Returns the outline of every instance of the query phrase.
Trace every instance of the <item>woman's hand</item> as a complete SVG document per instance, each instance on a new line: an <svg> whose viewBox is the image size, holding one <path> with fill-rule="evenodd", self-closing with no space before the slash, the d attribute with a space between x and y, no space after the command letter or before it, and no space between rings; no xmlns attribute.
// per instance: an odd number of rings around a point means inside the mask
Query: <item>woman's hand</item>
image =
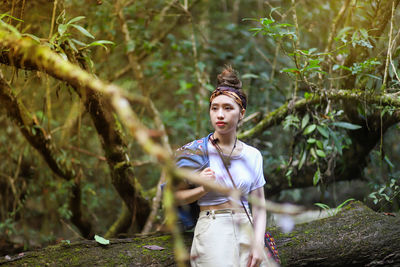
<svg viewBox="0 0 400 267"><path fill-rule="evenodd" d="M260 266L261 263L264 258L264 247L261 243L260 245L254 245L251 250L249 256L247 267L256 267Z"/></svg>
<svg viewBox="0 0 400 267"><path fill-rule="evenodd" d="M215 173L209 166L199 173L199 174L203 179L211 181L215 181L216 178ZM205 192L207 192L211 190L205 186L203 186Z"/></svg>

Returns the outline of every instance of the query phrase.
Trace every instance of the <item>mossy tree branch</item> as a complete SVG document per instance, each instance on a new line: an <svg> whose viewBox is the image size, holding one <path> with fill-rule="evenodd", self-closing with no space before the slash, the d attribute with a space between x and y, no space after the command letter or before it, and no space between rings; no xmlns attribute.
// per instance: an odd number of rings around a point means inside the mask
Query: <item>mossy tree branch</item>
<svg viewBox="0 0 400 267"><path fill-rule="evenodd" d="M395 94L379 94L373 95L365 91L356 89L352 90L335 90L320 92L320 96L316 93L312 98L306 99L301 99L289 105L287 103L275 110L265 115L263 119L252 128L238 135L238 137L244 139L249 139L263 133L264 131L273 126L279 125L292 110L296 110L298 112L304 111L308 107L312 106L318 103L325 104L328 99L334 102L343 101L347 103L358 103L360 102L368 104L374 104L382 106L388 106L400 108L400 98Z"/></svg>
<svg viewBox="0 0 400 267"><path fill-rule="evenodd" d="M351 146L347 149L343 151L343 156L337 159L336 167L333 172L328 171L324 175L323 183L327 185L333 182L358 179L362 178L362 172L367 163L367 156L380 140L381 134L384 134L388 128L400 121L400 113L395 111L392 115L386 114L383 118L383 122L381 126L380 122L380 108L377 108L377 112L365 118L361 118L357 115L353 114L346 110L346 117L352 123L362 126L362 129L355 130L346 132L352 140ZM314 95L314 97L309 99L301 99L290 105L286 104L268 114L253 128L240 134L240 138L249 139L261 134L269 128L280 124L290 112L294 109L301 114L316 104L326 105L328 100L332 103L343 104L347 106L356 107L359 102L369 106L375 105L378 107L387 106L396 108L400 108L400 99L397 94L378 94L374 95L362 90L332 90L327 92L321 92L321 95ZM267 194L275 194L280 192L285 189L294 188L300 188L313 186L313 177L316 168L315 165L308 165L299 170L294 169L292 176L291 184L289 184L285 175L285 170L279 170L268 172L269 182L266 187Z"/></svg>
<svg viewBox="0 0 400 267"><path fill-rule="evenodd" d="M2 57L0 57L0 62L6 64L25 69L38 70L45 72L57 79L67 82L74 87L78 94L82 99L93 121L100 138L111 172L113 184L133 215L139 212L139 228L143 227L146 218L149 212L149 203L135 190L134 181L134 175L127 152L127 148L117 127L117 123L110 109L110 102L104 98L97 88L106 87L112 90L120 90L112 86L106 85L78 67L63 59L46 47L38 45L29 39L18 38L18 36L11 34L6 30L0 30L0 46L2 50Z"/></svg>

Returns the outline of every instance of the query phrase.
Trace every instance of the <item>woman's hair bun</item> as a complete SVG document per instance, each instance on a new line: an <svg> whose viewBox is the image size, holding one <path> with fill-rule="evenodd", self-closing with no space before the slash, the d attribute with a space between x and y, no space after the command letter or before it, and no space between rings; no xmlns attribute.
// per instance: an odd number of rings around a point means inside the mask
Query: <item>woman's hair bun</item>
<svg viewBox="0 0 400 267"><path fill-rule="evenodd" d="M237 89L238 90L240 90L242 87L242 83L238 77L238 75L236 71L230 66L225 66L224 70L217 76L218 83L217 87L223 87L225 86Z"/></svg>

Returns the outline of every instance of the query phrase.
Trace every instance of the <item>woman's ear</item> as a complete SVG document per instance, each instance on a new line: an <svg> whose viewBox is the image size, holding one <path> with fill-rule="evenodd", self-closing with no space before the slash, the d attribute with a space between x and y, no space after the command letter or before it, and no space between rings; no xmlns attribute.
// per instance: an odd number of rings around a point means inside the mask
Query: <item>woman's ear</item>
<svg viewBox="0 0 400 267"><path fill-rule="evenodd" d="M244 118L246 110L244 109L243 109L240 111L239 120L240 121Z"/></svg>

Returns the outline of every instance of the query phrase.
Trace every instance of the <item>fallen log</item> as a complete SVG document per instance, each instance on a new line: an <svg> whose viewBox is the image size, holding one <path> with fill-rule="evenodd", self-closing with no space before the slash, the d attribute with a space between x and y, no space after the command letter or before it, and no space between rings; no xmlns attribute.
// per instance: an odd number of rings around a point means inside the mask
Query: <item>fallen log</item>
<svg viewBox="0 0 400 267"><path fill-rule="evenodd" d="M377 213L365 206L360 202L353 202L343 208L337 215L307 223L296 225L291 233L281 233L277 228L270 231L276 239L283 266L400 266L400 217L387 216L381 213ZM14 256L0 259L0 265L7 266L87 266L95 265L100 266L175 266L171 236L167 234L156 234L126 239L112 239L109 245L104 246L89 240L79 241L70 243L66 242L37 251L28 252ZM185 236L186 246L190 246L192 235L188 232Z"/></svg>
<svg viewBox="0 0 400 267"><path fill-rule="evenodd" d="M400 217L389 216L382 213L377 213L367 207L360 202L353 202L346 206L335 216L303 224L296 225L294 230L288 234L282 234L276 233L277 244L282 258L283 266L400 266Z"/></svg>

